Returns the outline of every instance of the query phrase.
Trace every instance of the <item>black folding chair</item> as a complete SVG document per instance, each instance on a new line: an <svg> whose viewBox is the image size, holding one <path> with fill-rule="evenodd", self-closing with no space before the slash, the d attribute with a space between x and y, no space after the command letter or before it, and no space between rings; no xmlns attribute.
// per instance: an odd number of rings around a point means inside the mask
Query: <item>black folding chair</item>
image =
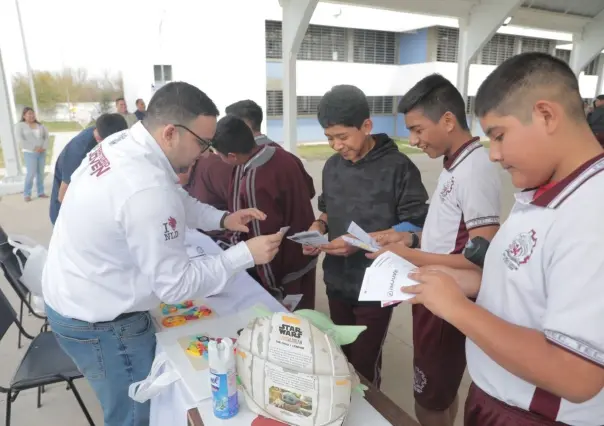
<svg viewBox="0 0 604 426"><path fill-rule="evenodd" d="M31 293L27 287L20 281L21 273L21 268L19 265L19 259L22 264L26 263L27 259L24 254L17 250L17 254L13 253L13 247L9 244L7 235L0 226L0 267L10 285L17 294L20 300L19 317L19 323L23 323L24 308L27 308L29 314L39 319L44 320L44 324L41 331L47 331L48 327L45 316L36 313L31 304ZM19 330L18 335L18 348L22 348L22 338L23 334Z"/></svg>
<svg viewBox="0 0 604 426"><path fill-rule="evenodd" d="M0 289L0 342L10 327L15 324L24 337L32 340L13 377L8 388L0 387L0 392L7 394L6 409L6 426L10 426L12 404L16 399L20 392L57 383L66 382L71 390L90 425L95 425L74 383L75 380L83 377L71 359L61 348L52 332L45 331L34 337L29 335L18 320L17 314L2 291Z"/></svg>

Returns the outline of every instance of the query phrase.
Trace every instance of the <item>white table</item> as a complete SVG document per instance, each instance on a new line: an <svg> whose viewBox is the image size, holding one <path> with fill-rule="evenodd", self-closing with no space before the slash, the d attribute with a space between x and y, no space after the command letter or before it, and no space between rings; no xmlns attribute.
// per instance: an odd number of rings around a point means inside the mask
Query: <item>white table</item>
<svg viewBox="0 0 604 426"><path fill-rule="evenodd" d="M230 282L221 294L207 299L219 317L236 313L260 303L273 311L284 311L283 306L278 302L255 281L247 273L243 273L234 280ZM183 426L187 425L187 411L199 404L191 398L186 387L178 380L168 388L151 400L151 411L150 426L164 426L168 425ZM221 248L208 237L195 231L188 231L187 236L187 241L191 246L190 253L194 255L198 252L197 247L201 247L209 255L221 252ZM367 416L361 416L371 420L372 426L390 425L369 403L359 397L358 402L361 407L355 407L356 412L358 408ZM158 347L158 352L162 350Z"/></svg>

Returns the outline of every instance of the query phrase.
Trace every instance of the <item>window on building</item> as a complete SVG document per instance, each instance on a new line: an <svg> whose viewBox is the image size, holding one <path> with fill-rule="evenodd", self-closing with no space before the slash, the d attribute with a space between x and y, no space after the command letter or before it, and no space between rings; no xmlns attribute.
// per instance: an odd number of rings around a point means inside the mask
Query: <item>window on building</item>
<svg viewBox="0 0 604 426"><path fill-rule="evenodd" d="M281 22L275 21L265 21L265 39L266 59L281 59L282 55L282 26Z"/></svg>
<svg viewBox="0 0 604 426"><path fill-rule="evenodd" d="M371 114L394 114L394 96L368 96L367 98L369 105Z"/></svg>
<svg viewBox="0 0 604 426"><path fill-rule="evenodd" d="M267 117L282 116L283 114L283 92L280 90L270 90L266 92L266 101L267 109L266 113Z"/></svg>
<svg viewBox="0 0 604 426"><path fill-rule="evenodd" d="M601 55L598 55L585 67L583 71L584 71L585 75L596 76L598 75L598 73L600 66L600 59Z"/></svg>
<svg viewBox="0 0 604 426"><path fill-rule="evenodd" d="M560 49L555 49L554 55L568 64L570 61L571 52L570 50Z"/></svg>
<svg viewBox="0 0 604 426"><path fill-rule="evenodd" d="M437 61L442 62L457 62L458 58L458 50L459 30L455 28L441 27L437 27Z"/></svg>
<svg viewBox="0 0 604 426"><path fill-rule="evenodd" d="M303 60L336 61L347 61L347 36L346 29L334 27L314 25L310 25L306 32L296 59ZM265 21L265 30L266 58L271 59L282 59L282 23L278 21Z"/></svg>
<svg viewBox="0 0 604 426"><path fill-rule="evenodd" d="M326 26L310 25L303 39L300 50L297 55L297 59L302 60L337 61L347 61L347 44L346 29Z"/></svg>
<svg viewBox="0 0 604 426"><path fill-rule="evenodd" d="M321 100L322 96L297 96L297 115L308 115L317 116L318 106Z"/></svg>
<svg viewBox="0 0 604 426"><path fill-rule="evenodd" d="M481 64L488 65L499 65L511 57L515 55L515 37L510 35L500 34L495 34L484 46L481 52Z"/></svg>
<svg viewBox="0 0 604 426"><path fill-rule="evenodd" d="M475 96L468 96L466 102L466 114L469 115L474 115L475 100Z"/></svg>
<svg viewBox="0 0 604 426"><path fill-rule="evenodd" d="M529 37L520 37L521 49L521 53L530 52L538 52L551 54L555 46L555 41L546 39L535 38Z"/></svg>
<svg viewBox="0 0 604 426"><path fill-rule="evenodd" d="M353 61L360 63L383 64L395 64L396 60L396 34L392 32L359 29L355 29L353 35Z"/></svg>
<svg viewBox="0 0 604 426"><path fill-rule="evenodd" d="M172 65L154 65L154 78L155 86L160 86L164 84L172 81Z"/></svg>

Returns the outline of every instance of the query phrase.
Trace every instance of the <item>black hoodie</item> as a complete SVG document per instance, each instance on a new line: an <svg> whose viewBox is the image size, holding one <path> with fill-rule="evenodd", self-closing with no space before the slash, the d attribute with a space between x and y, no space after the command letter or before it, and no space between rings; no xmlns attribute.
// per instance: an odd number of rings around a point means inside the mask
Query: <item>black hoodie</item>
<svg viewBox="0 0 604 426"><path fill-rule="evenodd" d="M354 163L336 154L327 160L323 170L322 194L319 198L319 210L327 214L330 241L347 234L348 227L352 220L367 232L380 231L406 221L418 226L423 226L428 208L428 194L422 182L420 172L412 161L405 154L401 153L393 140L386 134L373 135L376 145L362 159ZM365 270L373 262L365 257L366 251L360 250L347 257L326 255L323 265L324 279L329 297L357 302Z"/></svg>

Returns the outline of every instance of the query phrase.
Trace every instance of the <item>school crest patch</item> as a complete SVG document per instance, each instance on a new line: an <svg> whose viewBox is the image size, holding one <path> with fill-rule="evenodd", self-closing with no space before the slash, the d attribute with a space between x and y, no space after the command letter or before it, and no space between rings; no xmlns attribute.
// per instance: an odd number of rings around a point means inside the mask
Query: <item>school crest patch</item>
<svg viewBox="0 0 604 426"><path fill-rule="evenodd" d="M522 233L516 236L512 242L504 252L503 257L505 263L510 270L518 270L521 265L525 264L530 260L537 242L536 232L533 230Z"/></svg>
<svg viewBox="0 0 604 426"><path fill-rule="evenodd" d="M417 367L414 367L414 382L413 387L415 392L419 394L420 393L422 393L427 383L427 379L425 374Z"/></svg>
<svg viewBox="0 0 604 426"><path fill-rule="evenodd" d="M447 197L453 190L455 182L454 177L452 177L446 182L445 182L441 189L439 194L441 201L445 201Z"/></svg>

